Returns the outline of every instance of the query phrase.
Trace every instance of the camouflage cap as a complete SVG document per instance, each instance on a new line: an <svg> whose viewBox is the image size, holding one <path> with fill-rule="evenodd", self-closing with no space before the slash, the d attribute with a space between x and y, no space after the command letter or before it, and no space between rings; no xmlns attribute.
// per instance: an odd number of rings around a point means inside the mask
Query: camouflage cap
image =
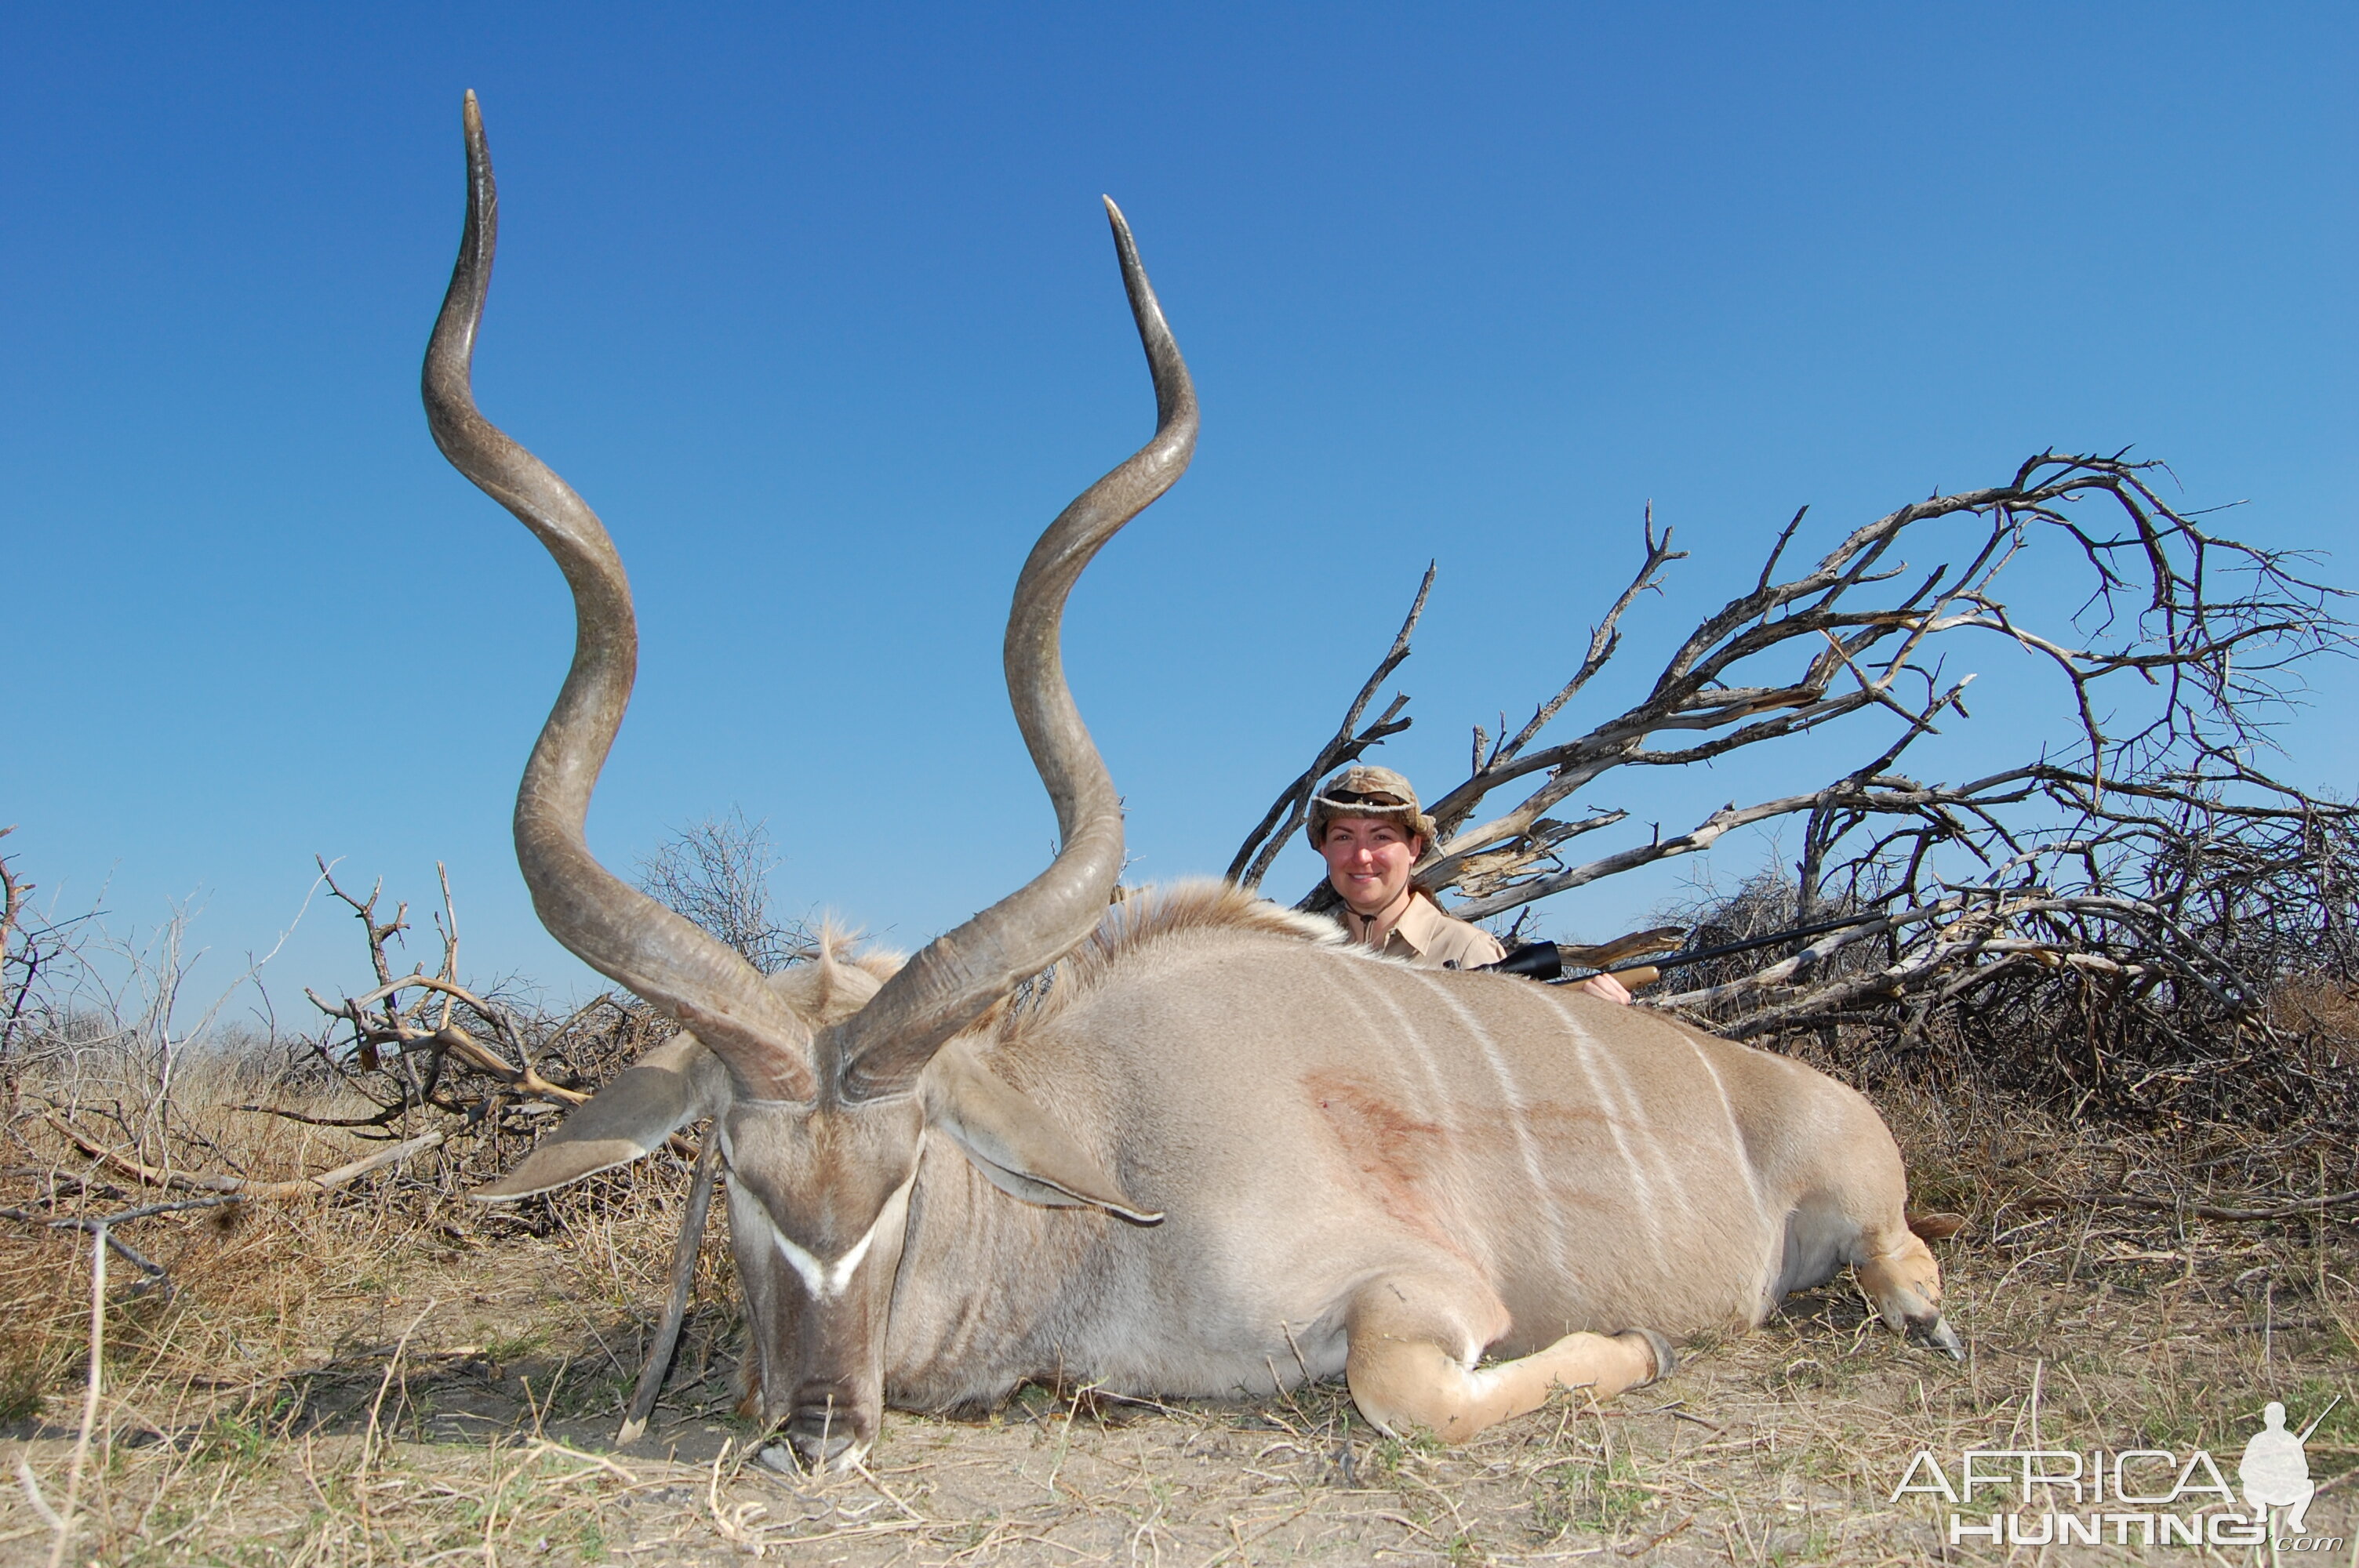
<svg viewBox="0 0 2359 1568"><path fill-rule="evenodd" d="M1308 829L1313 848L1320 846L1329 823L1340 818L1371 818L1397 823L1408 835L1423 839L1430 849L1434 838L1434 820L1422 812L1414 788L1401 773L1388 768L1362 764L1344 768L1327 780L1311 797Z"/></svg>

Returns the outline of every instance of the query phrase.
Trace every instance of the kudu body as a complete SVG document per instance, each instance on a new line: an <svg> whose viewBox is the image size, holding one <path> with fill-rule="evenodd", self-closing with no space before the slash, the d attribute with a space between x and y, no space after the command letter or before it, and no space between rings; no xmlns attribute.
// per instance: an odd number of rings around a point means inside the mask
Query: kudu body
<svg viewBox="0 0 2359 1568"><path fill-rule="evenodd" d="M1785 1293L1852 1266L1885 1319L1952 1348L1932 1256L1907 1227L1903 1167L1888 1130L1859 1095L1801 1065L1648 1014L1504 976L1419 970L1346 946L1332 925L1209 883L1107 906L1122 860L1119 802L1063 683L1057 638L1064 597L1096 548L1175 481L1192 451L1197 413L1187 373L1118 211L1108 211L1158 401L1157 436L1053 522L1019 579L1006 645L1011 703L1059 816L1063 848L1042 876L901 965L830 953L772 978L601 869L583 844L582 816L628 697L636 647L627 585L603 527L562 481L476 413L468 382L497 223L489 157L470 94L468 227L424 372L429 419L446 456L539 535L565 572L578 605L577 654L516 801L518 860L551 934L685 1026L582 1107L482 1199L516 1199L643 1156L686 1123L711 1117L726 1167L732 1238L749 1304L748 1401L813 1464L851 1464L873 1444L885 1400L932 1409L995 1401L1027 1378L1058 1374L1141 1395L1221 1395L1342 1374L1372 1422L1460 1439L1572 1387L1605 1397L1669 1370L1668 1336L1756 1322ZM1043 995L1012 1005L1016 986L1064 958Z"/></svg>

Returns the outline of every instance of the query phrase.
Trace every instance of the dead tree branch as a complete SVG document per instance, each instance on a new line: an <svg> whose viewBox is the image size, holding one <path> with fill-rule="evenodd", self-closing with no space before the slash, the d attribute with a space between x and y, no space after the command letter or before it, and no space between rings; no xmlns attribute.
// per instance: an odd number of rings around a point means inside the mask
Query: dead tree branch
<svg viewBox="0 0 2359 1568"><path fill-rule="evenodd" d="M107 1148L68 1120L51 1112L43 1119L87 1155L152 1185L214 1193L231 1197L283 1200L317 1196L338 1189L368 1173L441 1145L446 1135L439 1130L404 1141L318 1175L293 1181L264 1182L208 1173L158 1169Z"/></svg>
<svg viewBox="0 0 2359 1568"><path fill-rule="evenodd" d="M1412 720L1399 716L1409 699L1397 692L1380 716L1363 729L1361 719L1378 689L1410 654L1410 640L1433 585L1438 563L1430 562L1408 611L1387 653L1364 684L1332 738L1320 750L1309 768L1284 788L1239 849L1226 875L1245 887L1256 887L1283 847L1306 822L1310 797L1318 783L1331 772L1356 760L1372 747L1409 728Z"/></svg>
<svg viewBox="0 0 2359 1568"><path fill-rule="evenodd" d="M108 1215L94 1217L49 1215L12 1207L0 1207L0 1217L45 1226L52 1229L78 1229L90 1233L141 1271L142 1278L132 1292L134 1296L159 1287L169 1292L172 1288L167 1270L125 1241L115 1232L116 1226L164 1214L213 1207L240 1201L237 1195L215 1195L196 1198L142 1206Z"/></svg>
<svg viewBox="0 0 2359 1568"><path fill-rule="evenodd" d="M1493 741L1478 726L1473 773L1431 802L1439 831L1417 873L1423 887L1465 894L1469 917L1494 914L1710 843L1734 826L1809 810L1822 830L1950 712L1962 716L1968 682L1941 676L1938 650L1976 633L2002 638L2060 674L2084 752L2070 760L2092 803L2175 766L2230 756L2260 741L2294 695L2288 671L2301 656L2351 648L2350 628L2332 612L2342 593L2298 575L2305 558L2210 535L2153 492L2154 464L2048 452L2026 461L2008 483L1913 503L1854 530L1809 569L1781 579L1777 569L1805 518L1799 513L1773 543L1754 589L1714 611L1675 646L1641 700L1571 739L1541 745L1542 734L1621 648L1621 619L1681 553L1646 519L1642 567L1593 630L1580 667L1514 734ZM1902 730L1843 781L1816 793L1731 806L1689 832L1569 866L1560 847L1628 818L1614 806L1562 821L1549 813L1618 767L1681 767L1842 722L1874 708L1899 719ZM2068 636L2029 627L2002 598L2002 574L2029 551L2059 540L2087 573L2088 599ZM1253 887L1275 860L1273 826L1299 826L1298 803L1341 753L1370 691L1406 657L1406 628L1338 732L1245 841L1231 874ZM2096 693L2104 683L2128 675L2156 695L2115 734ZM1908 568L1897 550L1913 539L1951 557L1924 571ZM1522 794L1507 809L1484 816L1489 796L1513 786ZM1997 802L1962 800L1951 813L1972 818Z"/></svg>
<svg viewBox="0 0 2359 1568"><path fill-rule="evenodd" d="M631 1062L674 1028L638 1000L605 992L560 1018L460 980L459 923L447 873L437 865L440 899L430 923L440 952L434 966L397 964L389 949L412 929L407 903L384 916L382 881L360 897L343 889L323 860L321 871L332 894L353 912L364 935L373 987L333 1000L309 989L305 994L327 1022L322 1033L301 1043L303 1057L289 1065L285 1080L299 1091L296 1104L254 1103L235 1108L309 1125L340 1128L417 1148L422 1122L435 1139L457 1139L444 1159L495 1171ZM323 1114L316 1099L306 1108L300 1091L325 1077L364 1102L368 1108L353 1114ZM695 1144L675 1136L670 1146L686 1159L698 1155ZM759 863L757 843L736 861L742 867ZM759 902L737 906L765 919Z"/></svg>

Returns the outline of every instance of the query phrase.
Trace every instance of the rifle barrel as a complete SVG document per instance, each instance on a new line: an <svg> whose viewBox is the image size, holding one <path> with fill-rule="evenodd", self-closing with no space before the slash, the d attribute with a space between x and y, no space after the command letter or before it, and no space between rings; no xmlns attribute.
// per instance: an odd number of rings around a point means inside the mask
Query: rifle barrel
<svg viewBox="0 0 2359 1568"><path fill-rule="evenodd" d="M1565 976L1553 983L1575 983L1594 974L1623 974L1644 968L1663 970L1865 924L1886 918L1883 914L1869 914L1800 926L1734 943L1636 961Z"/></svg>

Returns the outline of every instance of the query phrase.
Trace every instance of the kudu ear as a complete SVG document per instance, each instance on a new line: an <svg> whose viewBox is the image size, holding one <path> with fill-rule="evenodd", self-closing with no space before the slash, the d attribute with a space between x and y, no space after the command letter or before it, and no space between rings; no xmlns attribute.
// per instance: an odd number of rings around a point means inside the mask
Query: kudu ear
<svg viewBox="0 0 2359 1568"><path fill-rule="evenodd" d="M1165 1216L1144 1210L1131 1201L1093 1157L1077 1146L1034 1100L991 1074L958 1042L939 1050L925 1072L923 1089L929 1123L952 1140L987 1180L1024 1202L1052 1207L1090 1206L1141 1226L1159 1224Z"/></svg>
<svg viewBox="0 0 2359 1568"><path fill-rule="evenodd" d="M680 1126L717 1112L731 1093L727 1072L718 1058L691 1034L683 1032L654 1049L570 1115L557 1130L545 1137L514 1172L467 1195L473 1200L487 1203L511 1201L553 1190L602 1171L623 1165L650 1153Z"/></svg>

